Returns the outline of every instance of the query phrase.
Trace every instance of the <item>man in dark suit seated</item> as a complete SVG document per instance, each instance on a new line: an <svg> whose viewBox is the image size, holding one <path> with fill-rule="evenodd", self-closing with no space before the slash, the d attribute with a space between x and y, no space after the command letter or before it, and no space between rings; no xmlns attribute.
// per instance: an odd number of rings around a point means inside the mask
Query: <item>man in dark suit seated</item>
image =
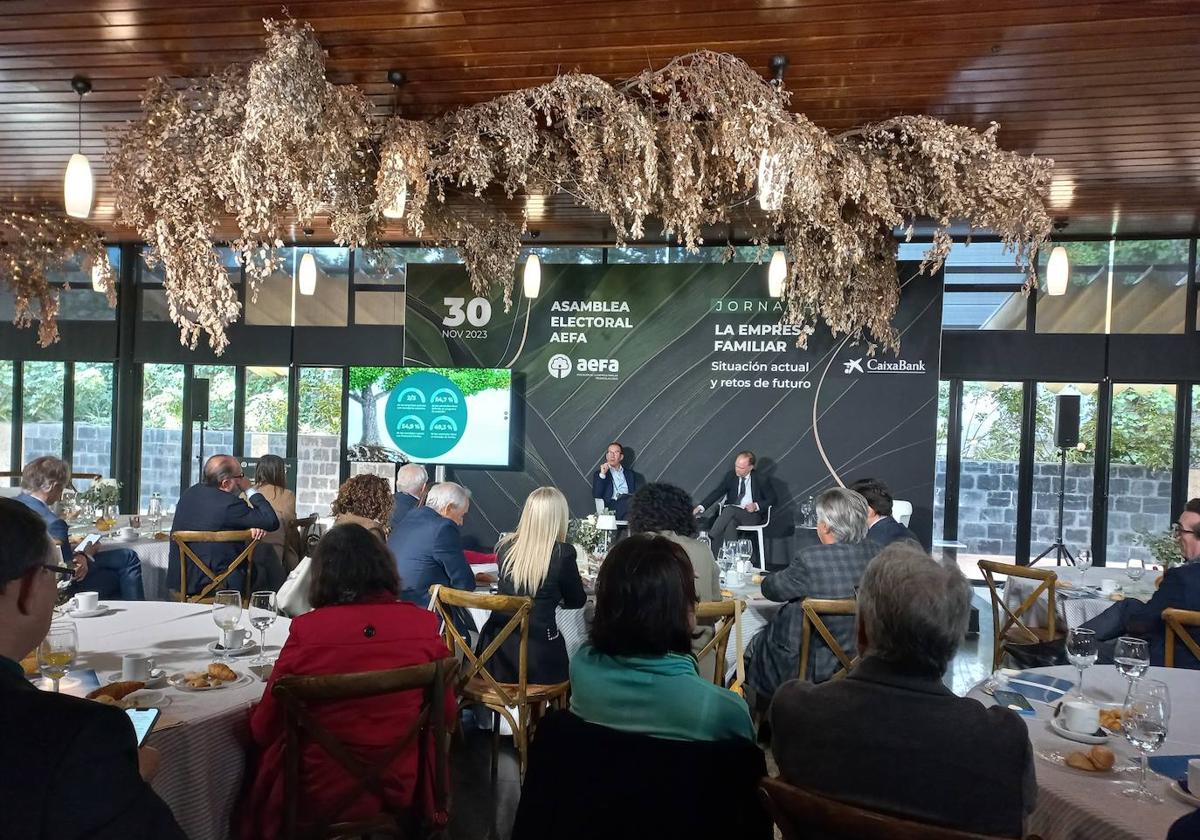
<svg viewBox="0 0 1200 840"><path fill-rule="evenodd" d="M834 488L821 493L816 500L817 534L821 544L802 548L788 567L764 577L761 587L763 597L785 604L750 643L747 682L754 691L758 708L764 708L780 684L798 675L803 614L800 603L808 597L827 599L853 598L862 573L877 552L877 547L866 539L867 504L859 494L843 488ZM814 633L808 668L808 678L815 683L828 680L841 666L833 652ZM824 618L825 624L850 658L855 654L854 621L848 615Z"/></svg>
<svg viewBox="0 0 1200 840"><path fill-rule="evenodd" d="M475 591L475 578L463 553L460 529L470 504L469 490L455 483L445 482L432 486L427 495L425 505L412 511L388 537L388 547L396 558L402 589L400 595L402 600L428 606L430 599L429 587L438 584L463 591Z"/></svg>
<svg viewBox="0 0 1200 840"><path fill-rule="evenodd" d="M0 499L0 533L5 534L0 550L0 767L0 801L5 805L0 836L15 838L93 838L100 840L135 838L185 839L171 813L146 782L157 768L159 755L151 748L137 749L133 726L123 710L63 694L38 691L25 677L20 660L40 643L50 626L57 595L56 573L69 576L73 569L61 565L59 550L51 544L43 519L14 499Z"/></svg>
<svg viewBox="0 0 1200 840"><path fill-rule="evenodd" d="M63 562L75 568L75 579L70 591L96 591L101 599L144 600L144 593L140 558L132 549L113 547L101 551L95 542L82 552L74 552L68 541L68 525L53 509L71 480L70 467L61 459L51 456L43 456L35 459L24 467L21 477L21 492L16 499L39 515L46 524L49 535L58 542Z"/></svg>
<svg viewBox="0 0 1200 840"><path fill-rule="evenodd" d="M709 530L714 551L719 551L723 541L737 539L737 528L741 525L758 525L764 523L768 508L776 504L776 496L768 480L753 475L756 464L756 455L747 449L736 456L734 468L724 476L720 484L701 500L693 512L698 516L703 515L706 509L715 502L724 499L724 506L716 516Z"/></svg>
<svg viewBox="0 0 1200 840"><path fill-rule="evenodd" d="M268 500L258 492L242 498L250 487L237 459L229 455L219 454L210 457L205 463L201 482L185 490L177 503L171 531L215 531L250 530L256 539L280 527L277 515ZM191 550L216 574L220 574L245 548L245 542L190 543ZM283 579L281 562L270 545L259 545L253 555L254 575L252 586L277 589ZM197 594L212 580L190 561L187 567L187 595ZM167 581L173 591L179 584L181 559L178 547L173 540L170 545ZM244 562L222 582L220 588L245 592L246 563Z"/></svg>
<svg viewBox="0 0 1200 840"><path fill-rule="evenodd" d="M864 497L868 505L868 538L881 548L899 540L907 539L920 543L915 534L904 525L892 517L893 499L890 490L885 483L877 479L867 478L854 482L850 488Z"/></svg>
<svg viewBox="0 0 1200 840"><path fill-rule="evenodd" d="M1015 712L955 696L941 681L967 629L972 588L955 566L937 564L917 546L902 541L885 549L867 566L858 591L857 645L862 661L843 679L816 685L795 680L780 686L771 708L772 749L785 782L853 805L964 831L1009 837L1023 836L1023 817L1034 809L1037 788L1027 727Z"/></svg>
<svg viewBox="0 0 1200 840"><path fill-rule="evenodd" d="M609 444L606 450L605 459L592 477L592 495L597 504L598 510L609 509L614 511L618 520L627 521L630 497L645 483L641 475L623 465L625 454L623 446L617 441Z"/></svg>
<svg viewBox="0 0 1200 840"><path fill-rule="evenodd" d="M394 531L408 514L420 505L425 495L428 482L428 475L425 467L419 464L410 463L404 465L397 471L396 480L396 490L393 510L389 525L389 531Z"/></svg>
<svg viewBox="0 0 1200 840"><path fill-rule="evenodd" d="M1200 497L1188 501L1179 519L1171 528L1186 562L1165 572L1162 582L1149 601L1144 603L1134 598L1124 598L1082 626L1096 632L1101 662L1111 663L1116 639L1124 635L1148 640L1151 666L1162 666L1165 662L1165 624L1161 615L1166 608L1200 611ZM1174 666L1200 670L1200 662L1181 641L1176 640Z"/></svg>

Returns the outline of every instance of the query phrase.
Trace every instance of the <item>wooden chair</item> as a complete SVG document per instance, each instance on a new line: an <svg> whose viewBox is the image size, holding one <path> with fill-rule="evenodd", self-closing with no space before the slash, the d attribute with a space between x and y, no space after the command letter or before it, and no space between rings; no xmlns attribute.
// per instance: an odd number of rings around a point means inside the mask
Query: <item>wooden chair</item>
<svg viewBox="0 0 1200 840"><path fill-rule="evenodd" d="M839 643L822 619L822 616L855 616L857 612L857 602L853 599L824 599L806 598L801 602L802 616L801 645L799 664L799 680L807 680L809 659L812 646L812 633L814 629L842 666L830 679L843 678L859 660L857 656L851 659Z"/></svg>
<svg viewBox="0 0 1200 840"><path fill-rule="evenodd" d="M738 683L744 682L744 670L743 647L741 637L741 614L745 607L745 602L739 599L732 599L712 602L700 602L696 608L696 621L711 620L716 621L713 638L701 649L696 658L701 661L712 652L715 657L713 679L714 684L725 687L725 664L730 632L736 628L737 662Z"/></svg>
<svg viewBox="0 0 1200 840"><path fill-rule="evenodd" d="M253 567L253 553L260 541L253 539L250 529L233 531L177 531L170 534L179 549L180 588L175 597L178 601L192 603L211 603L213 599L212 593L218 590L229 575L244 563L246 567L246 592L247 598L252 587ZM215 573L190 547L189 543L205 543L236 542L245 540L247 544L222 573ZM190 563L198 567L210 580L196 595L187 595L187 570Z"/></svg>
<svg viewBox="0 0 1200 840"><path fill-rule="evenodd" d="M1065 635L1056 627L1057 619L1056 587L1058 578L1054 571L984 560L979 560L978 565L991 594L994 641L993 670L999 667L1003 655L1008 648L1048 643ZM1010 610L1000 592L1000 585L996 578L997 574L1012 578L1021 578L1038 581L1038 585L1015 610ZM1047 600L1047 619L1045 627L1030 627L1023 618L1038 602L1044 594ZM1001 611L1006 617L1001 624Z"/></svg>
<svg viewBox="0 0 1200 840"><path fill-rule="evenodd" d="M813 833L834 840L1013 840L993 835L985 835L922 823L850 805L789 784L779 779L767 777L760 782L760 795L785 840L807 840ZM1032 836L1027 840L1038 840Z"/></svg>
<svg viewBox="0 0 1200 840"><path fill-rule="evenodd" d="M1177 636L1194 657L1200 660L1200 642L1186 627L1200 627L1200 612L1171 608L1167 608L1161 613L1166 626L1164 658L1165 667L1174 667L1175 651L1175 637Z"/></svg>
<svg viewBox="0 0 1200 840"><path fill-rule="evenodd" d="M429 837L429 829L443 829L448 821L448 788L449 722L445 720L444 692L457 670L457 662L450 656L434 662L384 671L322 676L286 676L279 679L271 691L282 707L286 734L284 754L284 838L319 838L382 834L399 837ZM390 750L368 765L315 718L314 705L365 698L419 689L423 694L419 715L406 732L398 732ZM336 807L303 830L299 824L300 800L304 794L303 765L305 747L315 742L357 782ZM380 778L394 760L415 742L418 755L418 778L413 806L398 806L390 802ZM383 806L380 815L366 822L336 822L342 812L366 792L374 794ZM422 796L431 743L433 748L433 814L422 813Z"/></svg>
<svg viewBox="0 0 1200 840"><path fill-rule="evenodd" d="M531 598L527 596L510 596L461 591L442 586L430 587L432 609L437 611L443 621L443 636L450 650L465 660L460 673L458 691L460 708L470 705L481 705L493 711L493 743L492 770L494 775L497 769L499 744L499 718L503 717L511 727L519 758L519 771L523 777L527 764L529 738L537 717L552 703L563 709L570 687L570 682L546 685L527 683L527 657ZM469 640L462 635L454 623L451 607L512 614L506 624L482 653L476 655ZM518 683L501 683L487 670L487 664L507 638L515 632L519 634Z"/></svg>

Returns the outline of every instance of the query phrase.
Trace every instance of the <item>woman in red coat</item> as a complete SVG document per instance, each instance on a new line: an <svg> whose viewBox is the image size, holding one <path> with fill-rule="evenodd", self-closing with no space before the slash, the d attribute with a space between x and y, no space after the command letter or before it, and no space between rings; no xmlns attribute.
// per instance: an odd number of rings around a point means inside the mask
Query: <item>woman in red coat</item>
<svg viewBox="0 0 1200 840"><path fill-rule="evenodd" d="M242 835L246 838L271 838L280 835L283 817L285 731L283 711L270 691L278 678L287 675L318 675L365 672L421 664L450 656L439 634L437 616L421 607L397 600L400 586L393 557L379 539L357 524L336 525L321 539L313 559L310 597L314 610L295 619L260 702L253 709L250 722L253 739L261 753L247 800L243 804ZM389 751L401 734L408 731L420 711L421 692L410 691L377 697L337 702L317 707L316 720L370 764L372 755ZM358 785L339 763L311 740L306 745L301 774L300 824L304 825L315 819L330 822L367 819L381 811L378 797L365 791L339 814L328 813ZM393 806L408 806L416 798L429 807L431 792L414 790L418 779L416 744L393 761L382 782ZM445 695L446 720L452 725L457 715L452 688Z"/></svg>

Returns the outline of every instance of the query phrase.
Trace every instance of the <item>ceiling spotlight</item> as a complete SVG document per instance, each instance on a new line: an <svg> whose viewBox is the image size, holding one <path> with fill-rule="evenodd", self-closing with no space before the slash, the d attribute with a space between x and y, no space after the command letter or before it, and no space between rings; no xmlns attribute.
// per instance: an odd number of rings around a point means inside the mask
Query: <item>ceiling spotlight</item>
<svg viewBox="0 0 1200 840"><path fill-rule="evenodd" d="M86 219L90 215L94 193L94 182L89 160L82 152L82 105L83 97L92 90L91 85L87 78L77 74L71 81L72 88L78 95L77 128L78 151L70 156L64 179L64 203L67 214L75 218Z"/></svg>
<svg viewBox="0 0 1200 840"><path fill-rule="evenodd" d="M540 291L541 279L541 267L540 258L535 254L530 254L525 264L523 278L523 292L525 297L529 299L534 299L538 297Z"/></svg>
<svg viewBox="0 0 1200 840"><path fill-rule="evenodd" d="M771 298L782 298L787 272L787 262L783 250L776 250L770 261L768 272L768 293Z"/></svg>

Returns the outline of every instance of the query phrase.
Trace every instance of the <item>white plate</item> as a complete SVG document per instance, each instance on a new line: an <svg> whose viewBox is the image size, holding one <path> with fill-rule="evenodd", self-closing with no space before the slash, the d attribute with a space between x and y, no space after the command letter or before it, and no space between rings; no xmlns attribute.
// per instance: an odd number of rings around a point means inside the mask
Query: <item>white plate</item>
<svg viewBox="0 0 1200 840"><path fill-rule="evenodd" d="M165 681L166 675L165 669L157 668L151 674L149 679L144 681L148 689L152 689L161 687ZM104 678L104 682L109 684L117 682L124 681L121 671L117 671L107 674Z"/></svg>
<svg viewBox="0 0 1200 840"><path fill-rule="evenodd" d="M1126 758L1117 752L1114 767L1108 771L1087 771L1072 767L1066 764L1067 752L1040 748L1035 746L1034 752L1037 757L1066 771L1076 775L1089 777L1101 781L1122 781L1121 776L1140 772L1139 767L1128 763Z"/></svg>
<svg viewBox="0 0 1200 840"><path fill-rule="evenodd" d="M1108 739L1108 735L1082 734L1069 730L1061 720L1061 718L1054 718L1050 720L1050 728L1058 735L1063 738L1080 743L1092 745L1102 744L1106 743Z"/></svg>
<svg viewBox="0 0 1200 840"><path fill-rule="evenodd" d="M1185 803L1193 807L1200 807L1200 798L1183 790L1179 780L1168 780L1166 785L1169 791L1179 799Z"/></svg>
<svg viewBox="0 0 1200 840"><path fill-rule="evenodd" d="M143 689L132 693L126 696L125 700L133 702L137 708L144 709L162 707L170 704L171 699L162 691Z"/></svg>
<svg viewBox="0 0 1200 840"><path fill-rule="evenodd" d="M219 657L223 655L227 655L233 657L241 657L257 651L257 643L251 640L241 647L223 651L217 647L218 643L214 641L208 644L207 649L214 657Z"/></svg>
<svg viewBox="0 0 1200 840"><path fill-rule="evenodd" d="M102 616L107 614L112 611L108 605L104 604L98 604L96 608L92 610L68 610L67 613L71 618L85 618Z"/></svg>
<svg viewBox="0 0 1200 840"><path fill-rule="evenodd" d="M185 673L179 673L173 674L167 678L168 684L180 691L191 692L202 692L211 691L246 685L252 681L252 676L234 671L239 676L236 680L202 688L196 688L190 687L185 684Z"/></svg>
<svg viewBox="0 0 1200 840"><path fill-rule="evenodd" d="M131 537L116 535L111 538L111 542L128 543L135 542L141 539L143 535L139 534Z"/></svg>

